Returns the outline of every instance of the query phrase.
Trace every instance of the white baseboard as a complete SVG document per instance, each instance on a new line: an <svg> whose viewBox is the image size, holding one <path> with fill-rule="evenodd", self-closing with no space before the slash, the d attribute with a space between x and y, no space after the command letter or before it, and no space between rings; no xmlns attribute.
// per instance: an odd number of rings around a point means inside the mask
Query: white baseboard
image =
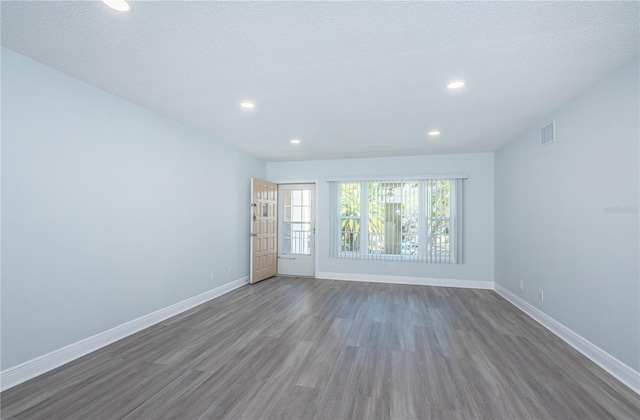
<svg viewBox="0 0 640 420"><path fill-rule="evenodd" d="M486 289L493 290L493 281L449 279L420 277L404 276L376 275L371 274L351 273L318 272L315 277L321 279L350 281L379 283L402 284L463 288Z"/></svg>
<svg viewBox="0 0 640 420"><path fill-rule="evenodd" d="M490 281L447 279L346 273L318 272L316 277L322 279L380 283L419 285L483 289L493 289L508 301L615 377L635 392L640 394L640 373L547 315L535 307L501 286ZM244 277L205 292L100 333L17 365L0 372L0 391L3 391L72 361L112 343L229 292L248 283L248 277Z"/></svg>
<svg viewBox="0 0 640 420"><path fill-rule="evenodd" d="M495 291L512 304L524 312L536 321L581 353L605 370L635 392L640 394L640 373L589 341L541 311L537 308L511 292L505 288L496 283L495 286Z"/></svg>
<svg viewBox="0 0 640 420"><path fill-rule="evenodd" d="M92 336L17 365L0 372L0 391L3 391L81 357L85 355L167 319L247 284L249 276L245 276L236 280L174 304Z"/></svg>

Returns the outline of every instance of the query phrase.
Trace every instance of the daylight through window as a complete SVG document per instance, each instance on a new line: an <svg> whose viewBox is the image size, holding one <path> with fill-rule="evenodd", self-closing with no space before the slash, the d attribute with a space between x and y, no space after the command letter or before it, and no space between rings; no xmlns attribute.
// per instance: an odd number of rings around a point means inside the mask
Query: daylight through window
<svg viewBox="0 0 640 420"><path fill-rule="evenodd" d="M441 263L462 263L462 178L454 179L426 179L347 181L331 181L332 207L332 257L337 258L393 260L402 260Z"/></svg>

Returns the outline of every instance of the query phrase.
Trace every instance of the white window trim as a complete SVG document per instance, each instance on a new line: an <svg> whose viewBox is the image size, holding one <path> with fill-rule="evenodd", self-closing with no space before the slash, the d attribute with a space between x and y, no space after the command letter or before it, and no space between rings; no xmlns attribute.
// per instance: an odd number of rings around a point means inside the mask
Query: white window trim
<svg viewBox="0 0 640 420"><path fill-rule="evenodd" d="M407 181L411 180L413 181L417 180L422 181L432 180L449 179L453 180L456 179L468 179L468 175L465 173L453 173L449 174L434 174L412 175L401 175L379 176L335 176L326 178L326 182L347 182L351 183L360 182L365 182L388 181L394 180Z"/></svg>
<svg viewBox="0 0 640 420"><path fill-rule="evenodd" d="M331 234L332 258L365 260L372 261L396 261L447 264L462 264L462 214L463 192L462 181L469 178L464 174L448 174L446 175L413 176L387 177L345 177L330 177L326 180L337 184L331 201L336 205L331 214L332 220L337 221L337 226L331 226L332 230L340 229L342 217L339 210L340 200L340 184L347 183L360 183L361 208L360 217L349 217L360 220L359 251L341 251L341 234ZM391 254L378 254L374 257L368 253L369 219L369 206L368 187L370 182L385 181L394 181L401 182L419 180L419 213L422 221L418 227L419 246L417 255ZM427 182L431 180L441 180L448 178L451 182L450 216L431 218L427 217ZM434 220L449 220L450 257L444 260L440 257L427 254L427 219Z"/></svg>

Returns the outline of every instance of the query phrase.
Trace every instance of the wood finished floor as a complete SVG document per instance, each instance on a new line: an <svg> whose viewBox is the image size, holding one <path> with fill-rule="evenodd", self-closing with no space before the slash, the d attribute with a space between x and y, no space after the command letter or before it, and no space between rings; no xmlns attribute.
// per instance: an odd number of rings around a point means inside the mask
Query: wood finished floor
<svg viewBox="0 0 640 420"><path fill-rule="evenodd" d="M375 284L295 278L275 278L250 286L245 286L0 394L2 419L197 419L220 418L272 419L445 419L468 418L497 419L574 419L640 418L640 397L491 291L403 285Z"/></svg>

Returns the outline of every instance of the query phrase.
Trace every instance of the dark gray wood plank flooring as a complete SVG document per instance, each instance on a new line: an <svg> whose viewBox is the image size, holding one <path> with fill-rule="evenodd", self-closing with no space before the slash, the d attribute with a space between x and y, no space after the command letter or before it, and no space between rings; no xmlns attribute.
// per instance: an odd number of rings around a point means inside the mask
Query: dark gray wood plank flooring
<svg viewBox="0 0 640 420"><path fill-rule="evenodd" d="M302 278L275 278L250 286L246 286L147 329L39 377L8 390L0 395L2 419L218 419L577 419L640 418L640 398L601 369L497 295L494 291L333 281Z"/></svg>

